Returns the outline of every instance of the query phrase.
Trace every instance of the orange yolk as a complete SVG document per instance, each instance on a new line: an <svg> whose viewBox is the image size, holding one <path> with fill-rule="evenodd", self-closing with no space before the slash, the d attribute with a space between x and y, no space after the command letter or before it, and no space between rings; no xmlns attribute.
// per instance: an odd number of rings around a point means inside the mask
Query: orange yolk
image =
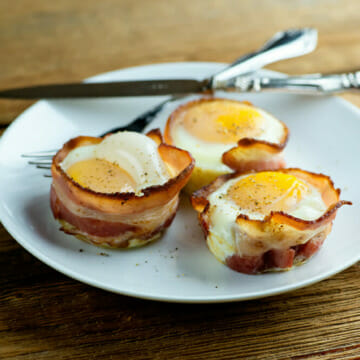
<svg viewBox="0 0 360 360"><path fill-rule="evenodd" d="M279 172L261 172L244 177L228 188L227 196L231 198L240 208L266 215L272 211L289 211L293 210L309 189L306 183L292 175Z"/></svg>
<svg viewBox="0 0 360 360"><path fill-rule="evenodd" d="M68 168L67 173L73 180L82 186L97 192L105 193L128 192L133 192L136 186L134 179L123 169L117 165L102 159L93 158L93 159L84 160L73 164Z"/></svg>
<svg viewBox="0 0 360 360"><path fill-rule="evenodd" d="M253 138L259 136L263 131L263 119L261 114L251 106L241 103L221 100L221 101L204 102L190 108L182 115L180 123L185 127L185 129L195 137L208 142L227 144L231 143L235 143L242 138L247 137Z"/></svg>

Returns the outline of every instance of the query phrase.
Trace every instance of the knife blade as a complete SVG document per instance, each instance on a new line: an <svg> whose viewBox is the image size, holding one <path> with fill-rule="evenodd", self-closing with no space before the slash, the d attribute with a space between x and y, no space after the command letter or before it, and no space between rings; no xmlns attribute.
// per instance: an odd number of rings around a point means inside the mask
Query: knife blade
<svg viewBox="0 0 360 360"><path fill-rule="evenodd" d="M151 96L175 94L181 94L200 93L206 91L209 82L208 80L182 79L160 80L125 81L90 83L79 83L59 84L43 85L31 87L18 88L0 91L0 98L25 99L35 99L44 98L48 99L63 98L91 98L98 97Z"/></svg>

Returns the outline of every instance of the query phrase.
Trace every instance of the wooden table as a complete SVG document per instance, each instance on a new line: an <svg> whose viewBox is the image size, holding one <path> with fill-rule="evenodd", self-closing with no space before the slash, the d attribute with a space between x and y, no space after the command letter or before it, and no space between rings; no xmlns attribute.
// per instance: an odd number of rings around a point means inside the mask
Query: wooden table
<svg viewBox="0 0 360 360"><path fill-rule="evenodd" d="M359 264L329 279L306 288L282 295L253 301L212 305L189 305L158 303L111 294L80 283L64 276L43 264L19 246L0 225L0 359L202 359L360 359L360 293ZM210 61L229 62L241 54L259 46L277 30L298 26L316 26L320 32L319 47L314 53L303 58L281 62L270 68L290 73L351 71L360 67L360 2L356 0L342 1L308 0L247 1L165 0L126 0L48 1L2 0L0 4L0 84L2 88L38 83L75 81L102 72L142 64L173 61ZM0 122L2 130L31 103L21 101L0 101ZM360 106L360 95L346 95L348 99Z"/></svg>

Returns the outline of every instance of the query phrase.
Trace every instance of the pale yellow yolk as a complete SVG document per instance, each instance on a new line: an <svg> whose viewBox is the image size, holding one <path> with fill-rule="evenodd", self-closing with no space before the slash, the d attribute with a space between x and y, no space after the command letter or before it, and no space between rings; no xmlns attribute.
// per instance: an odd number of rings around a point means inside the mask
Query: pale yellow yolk
<svg viewBox="0 0 360 360"><path fill-rule="evenodd" d="M130 192L134 191L136 185L134 179L123 169L117 165L102 159L93 158L91 159L80 161L73 164L67 169L67 174L76 182L82 186L97 192L105 193L126 192Z"/></svg>
<svg viewBox="0 0 360 360"><path fill-rule="evenodd" d="M288 212L293 210L309 189L306 183L292 175L280 172L262 172L247 176L239 180L228 189L227 196L231 198L240 208L266 215L272 211L284 211Z"/></svg>
<svg viewBox="0 0 360 360"><path fill-rule="evenodd" d="M182 123L186 130L194 136L205 141L210 142L226 144L231 143L235 143L242 138L247 137L253 138L261 135L263 131L263 119L261 114L251 106L245 104L221 100L223 101L217 101L201 103L196 106L192 107L186 111L182 118Z"/></svg>

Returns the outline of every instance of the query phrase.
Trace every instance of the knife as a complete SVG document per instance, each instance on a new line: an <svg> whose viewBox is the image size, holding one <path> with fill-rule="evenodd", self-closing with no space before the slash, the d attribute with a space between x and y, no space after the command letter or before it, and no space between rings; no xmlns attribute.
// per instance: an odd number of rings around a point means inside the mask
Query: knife
<svg viewBox="0 0 360 360"><path fill-rule="evenodd" d="M42 98L51 99L110 97L139 96L153 96L175 94L185 94L209 92L223 87L232 78L237 75L249 73L273 62L306 54L314 50L317 44L317 29L305 28L303 29L292 29L276 33L263 47L256 51L238 59L225 69L209 78L204 80L188 79L143 80L89 83L55 84L34 86L4 90L0 91L0 98L17 99L38 99Z"/></svg>

